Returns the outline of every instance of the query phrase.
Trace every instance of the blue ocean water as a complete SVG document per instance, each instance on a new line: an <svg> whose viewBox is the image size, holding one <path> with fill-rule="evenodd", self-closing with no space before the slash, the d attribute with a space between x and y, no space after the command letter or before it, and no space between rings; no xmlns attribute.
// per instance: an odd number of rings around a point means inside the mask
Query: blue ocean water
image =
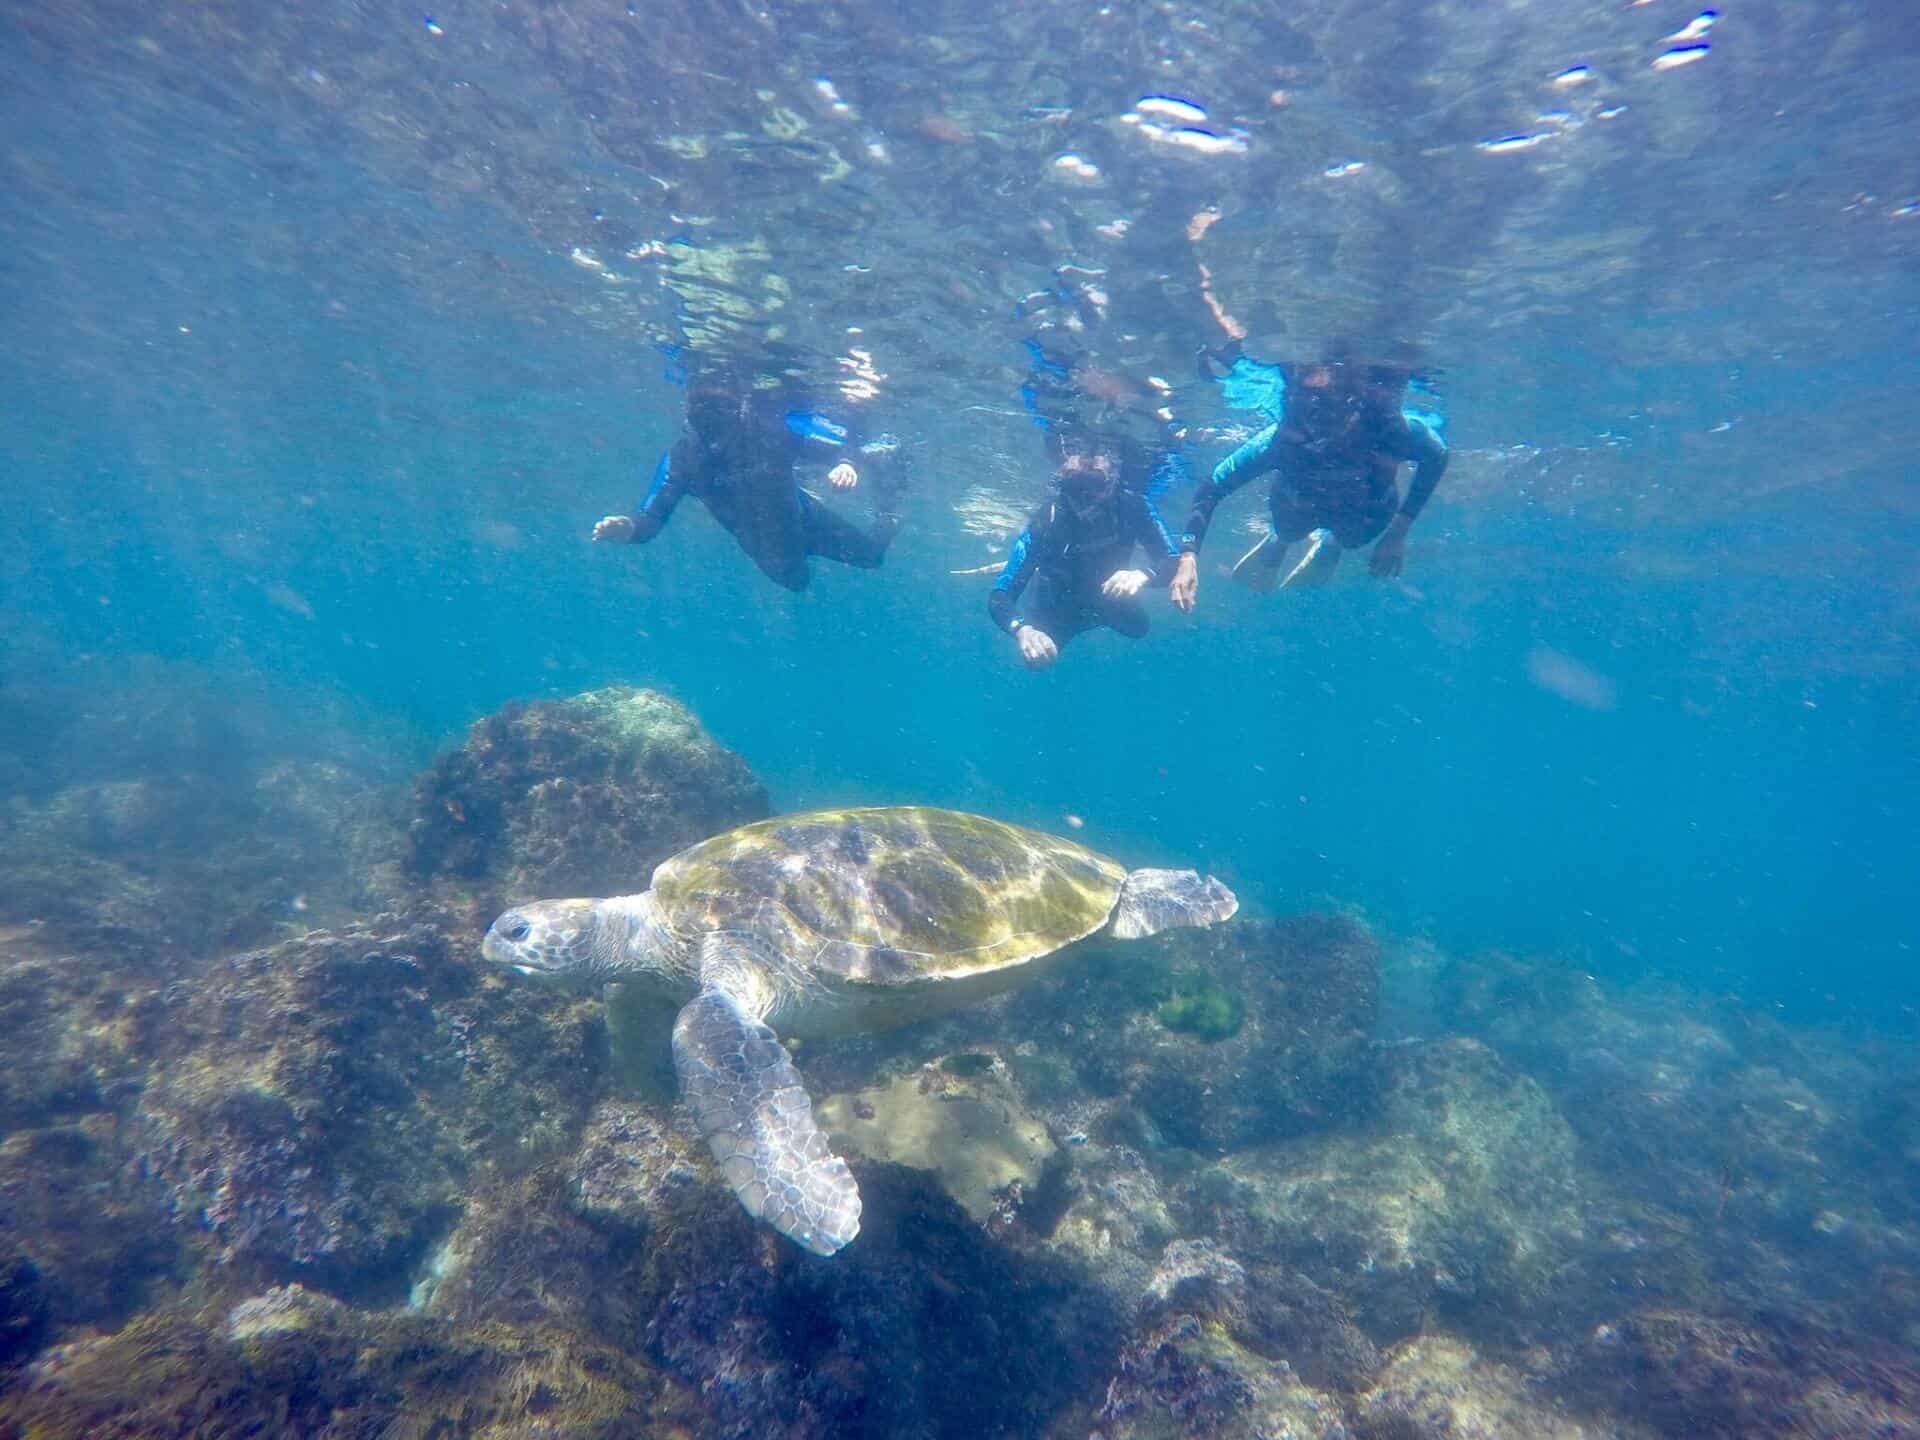
<svg viewBox="0 0 1920 1440"><path fill-rule="evenodd" d="M0 326L0 736L11 805L82 780L135 778L143 757L61 748L75 717L141 706L157 674L245 706L250 746L344 761L393 788L501 705L623 683L668 691L755 769L780 810L855 803L950 805L1073 836L1135 864L1200 865L1231 884L1251 917L1349 911L1398 951L1512 955L1555 968L1897 1044L1914 1035L1920 830L1920 510L1913 491L1920 293L1920 31L1898 7L1743 0L1718 14L1680 5L1180 4L532 5L133 8L101 1L0 13ZM1453 462L1390 584L1350 557L1327 590L1258 597L1227 579L1265 489L1241 491L1216 520L1191 618L1154 599L1144 641L1096 631L1032 674L985 614L991 564L1049 481L1042 439L1019 407L1033 297L1068 275L1100 298L1061 338L1116 373L1163 378L1201 471L1261 424L1195 368L1203 350L1303 361L1343 336L1411 351L1444 409ZM772 587L695 502L647 547L591 546L593 521L636 505L685 399L665 353L754 354L785 346L826 390L870 365L878 394L848 407L903 438L911 479L902 534L878 573L816 563L804 594ZM1141 102L1159 95L1206 111L1190 123Z"/></svg>

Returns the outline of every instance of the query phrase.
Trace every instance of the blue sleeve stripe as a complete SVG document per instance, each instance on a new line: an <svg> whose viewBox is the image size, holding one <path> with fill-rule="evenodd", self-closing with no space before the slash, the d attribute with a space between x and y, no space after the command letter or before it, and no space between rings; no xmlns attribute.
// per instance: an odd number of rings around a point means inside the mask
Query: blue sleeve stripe
<svg viewBox="0 0 1920 1440"><path fill-rule="evenodd" d="M1031 528L1022 531L1010 549L1008 561L994 584L995 591L1006 591L1011 589L1020 573L1026 565L1032 542Z"/></svg>
<svg viewBox="0 0 1920 1440"><path fill-rule="evenodd" d="M817 412L796 409L788 411L784 417L787 428L794 434L804 439L814 440L836 446L845 445L850 435L846 427Z"/></svg>
<svg viewBox="0 0 1920 1440"><path fill-rule="evenodd" d="M671 452L665 452L659 458L654 469L649 486L639 508L645 512L667 485L670 477L670 466Z"/></svg>

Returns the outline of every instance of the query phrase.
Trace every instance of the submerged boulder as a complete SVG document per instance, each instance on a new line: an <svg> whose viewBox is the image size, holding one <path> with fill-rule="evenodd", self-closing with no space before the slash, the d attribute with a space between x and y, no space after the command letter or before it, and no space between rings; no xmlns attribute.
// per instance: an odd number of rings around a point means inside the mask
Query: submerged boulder
<svg viewBox="0 0 1920 1440"><path fill-rule="evenodd" d="M699 1433L699 1414L690 1394L640 1358L590 1335L537 1327L461 1326L413 1314L360 1310L290 1284L244 1299L224 1312L154 1311L114 1333L61 1344L30 1366L0 1399L0 1434L26 1434L48 1440L191 1436L199 1440L237 1440L260 1435L523 1435L565 1440L604 1440L605 1436Z"/></svg>
<svg viewBox="0 0 1920 1440"><path fill-rule="evenodd" d="M1435 1316L1507 1338L1552 1311L1557 1277L1578 1261L1584 1235L1572 1132L1541 1088L1475 1041L1458 1039L1389 1052L1380 1120L1361 1132L1311 1138L1239 1155L1195 1175L1188 1191L1192 1204L1211 1210L1217 1231L1243 1256L1296 1269L1340 1300L1376 1343L1390 1343L1424 1328Z"/></svg>
<svg viewBox="0 0 1920 1440"><path fill-rule="evenodd" d="M616 685L560 700L511 705L474 723L462 745L442 755L416 782L404 870L452 902L465 901L482 925L504 904L535 897L626 894L645 889L654 866L694 841L770 814L767 792L740 757L718 745L684 705L658 692Z"/></svg>
<svg viewBox="0 0 1920 1440"><path fill-rule="evenodd" d="M1645 1440L1645 1433L1611 1419L1593 1420L1573 1417L1541 1392L1524 1373L1482 1357L1458 1338L1445 1335L1424 1335L1405 1342L1391 1353L1374 1384L1354 1399L1354 1440Z"/></svg>
<svg viewBox="0 0 1920 1440"><path fill-rule="evenodd" d="M146 1022L155 1039L154 1070L132 1113L139 1167L162 1185L183 1232L242 1283L299 1281L349 1294L392 1292L432 1237L449 1223L467 1187L495 1168L517 1166L564 1145L584 1118L604 1077L604 1031L592 1002L557 991L514 985L474 965L441 926L396 923L343 933L324 932L238 957L150 997Z"/></svg>
<svg viewBox="0 0 1920 1440"><path fill-rule="evenodd" d="M1052 1014L1069 1018L1068 1044L1053 1047L1073 1064L1082 1091L1117 1098L1111 1121L1130 1141L1149 1147L1173 1146L1212 1155L1353 1122L1368 1106L1369 1043L1379 1004L1378 947L1366 929L1342 916L1313 914L1272 921L1241 921L1203 931L1177 931L1140 945L1105 949L1070 974Z"/></svg>
<svg viewBox="0 0 1920 1440"><path fill-rule="evenodd" d="M1675 1309L1647 1309L1596 1327L1576 1354L1565 1388L1597 1405L1616 1407L1660 1435L1700 1440L1742 1440L1746 1437L1883 1437L1888 1440L1920 1438L1920 1370L1910 1352L1875 1341L1845 1338L1783 1316L1731 1318Z"/></svg>

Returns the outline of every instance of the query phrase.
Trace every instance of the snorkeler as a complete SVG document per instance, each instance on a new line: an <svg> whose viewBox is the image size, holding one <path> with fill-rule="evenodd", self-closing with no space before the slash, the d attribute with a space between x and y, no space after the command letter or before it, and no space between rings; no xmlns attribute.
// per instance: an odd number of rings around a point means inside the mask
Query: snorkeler
<svg viewBox="0 0 1920 1440"><path fill-rule="evenodd" d="M1084 630L1106 626L1133 640L1145 636L1151 625L1138 596L1149 584L1166 584L1180 556L1146 489L1121 484L1122 463L1110 449L1070 449L1056 473L1054 493L1031 514L990 594L987 608L996 626L1013 636L1028 667L1038 669L1052 664L1062 646ZM1155 567L1150 571L1130 566L1136 544L1146 549ZM1031 582L1032 593L1018 614L1015 609Z"/></svg>
<svg viewBox="0 0 1920 1440"><path fill-rule="evenodd" d="M648 491L634 515L609 515L594 525L593 540L611 543L646 543L659 534L684 496L697 496L767 576L791 591L805 590L810 578L809 555L861 568L879 567L901 523L898 442L885 435L860 442L848 428L794 403L791 390L783 386L757 387L749 375L727 368L693 380L688 387L684 434L656 465ZM794 473L810 445L823 445L842 456L825 477L833 489L850 490L862 481L862 466L873 480L875 519L864 531L799 484Z"/></svg>
<svg viewBox="0 0 1920 1440"><path fill-rule="evenodd" d="M1376 579L1398 576L1404 563L1407 532L1436 488L1449 460L1446 445L1432 425L1402 412L1402 398L1410 376L1404 367L1335 360L1281 367L1287 384L1281 418L1227 456L1196 489L1169 592L1175 603L1190 609L1198 590L1197 554L1218 502L1262 473L1275 473L1270 495L1271 531L1234 566L1234 578L1265 594L1276 588L1325 584L1344 550L1374 545L1368 568ZM1284 568L1288 546L1311 535L1314 540L1291 571ZM1402 461L1413 465L1404 501L1396 478Z"/></svg>

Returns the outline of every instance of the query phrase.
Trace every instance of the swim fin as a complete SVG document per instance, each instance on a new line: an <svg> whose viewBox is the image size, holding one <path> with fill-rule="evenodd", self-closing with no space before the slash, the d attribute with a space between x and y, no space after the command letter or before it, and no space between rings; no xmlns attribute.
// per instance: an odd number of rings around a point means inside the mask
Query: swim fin
<svg viewBox="0 0 1920 1440"><path fill-rule="evenodd" d="M1270 532L1236 561L1231 573L1236 581L1261 594L1270 594L1279 586L1286 547Z"/></svg>
<svg viewBox="0 0 1920 1440"><path fill-rule="evenodd" d="M1329 584L1342 554L1342 548L1334 539L1331 530L1321 529L1310 534L1307 550L1300 560L1279 583L1279 588L1315 588Z"/></svg>

